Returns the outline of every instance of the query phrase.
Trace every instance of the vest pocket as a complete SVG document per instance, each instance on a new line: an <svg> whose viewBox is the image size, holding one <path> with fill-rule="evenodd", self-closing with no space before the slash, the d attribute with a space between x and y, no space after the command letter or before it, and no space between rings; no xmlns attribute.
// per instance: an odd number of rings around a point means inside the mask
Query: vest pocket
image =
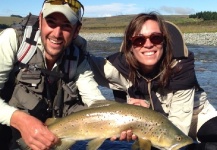
<svg viewBox="0 0 217 150"><path fill-rule="evenodd" d="M18 73L17 78L18 83L22 84L24 86L30 91L34 92L35 93L42 93L44 89L44 76L41 75L41 71L39 70L22 70Z"/></svg>
<svg viewBox="0 0 217 150"><path fill-rule="evenodd" d="M25 86L19 84L17 85L16 86L11 99L9 102L9 104L16 107L20 109L25 109L32 110L38 103L41 99L41 96L38 96L34 93L29 91Z"/></svg>
<svg viewBox="0 0 217 150"><path fill-rule="evenodd" d="M33 110L39 101L43 99L42 94L44 90L44 76L41 75L41 71L35 70L31 71L27 70L22 70L18 73L17 78L17 82L11 99L9 102L10 105L23 109Z"/></svg>

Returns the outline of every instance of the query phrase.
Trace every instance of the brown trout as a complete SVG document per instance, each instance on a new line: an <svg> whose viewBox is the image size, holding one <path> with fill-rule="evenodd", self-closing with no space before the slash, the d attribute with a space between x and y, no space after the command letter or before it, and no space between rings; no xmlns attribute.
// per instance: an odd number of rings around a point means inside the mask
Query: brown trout
<svg viewBox="0 0 217 150"><path fill-rule="evenodd" d="M52 120L54 121L49 120L50 124L48 126L49 130L59 137L60 141L53 149L56 150L66 150L70 148L76 141L85 140L90 140L87 146L87 150L97 150L107 138L114 136L120 136L121 132L130 129L132 130L134 134L138 136L138 140L132 145L132 149L150 150L152 146L162 150L177 150L189 144L193 143L193 140L187 136L167 119L166 117L159 113L150 109L139 106L131 105L127 104L119 103L113 101L101 100L103 101L98 101L89 108L72 114L63 118ZM23 150L28 150L28 148L22 140L18 141Z"/></svg>

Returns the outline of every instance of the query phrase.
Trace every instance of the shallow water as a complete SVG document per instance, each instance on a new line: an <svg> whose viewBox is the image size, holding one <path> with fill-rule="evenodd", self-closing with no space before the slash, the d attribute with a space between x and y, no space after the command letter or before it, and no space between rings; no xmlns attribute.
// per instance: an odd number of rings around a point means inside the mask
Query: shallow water
<svg viewBox="0 0 217 150"><path fill-rule="evenodd" d="M216 93L217 85L217 47L208 46L188 45L187 46L190 51L194 52L195 56L195 68L198 81L203 89L207 92L208 96L208 98L213 105L217 108L217 100L216 102L217 97ZM131 148L132 142L117 141L111 142L110 140L106 140L100 148L99 150L130 150ZM114 50L114 47L112 50L108 47L106 51L102 51L101 49L91 49L90 52L95 55L105 57L118 51L119 49L119 45L121 41L120 38L110 38L109 41L117 45L117 49ZM82 142L78 142L71 148L74 150L85 150L86 145L88 141L80 141ZM113 99L113 96L111 90L103 87L99 87L104 95L107 99ZM105 48L105 43L101 43Z"/></svg>
<svg viewBox="0 0 217 150"><path fill-rule="evenodd" d="M207 92L208 96L208 98L213 105L217 108L217 100L216 102L217 97L216 93L217 85L217 47L201 46L188 46L189 50L193 51L195 55L195 69L198 81L203 89Z"/></svg>

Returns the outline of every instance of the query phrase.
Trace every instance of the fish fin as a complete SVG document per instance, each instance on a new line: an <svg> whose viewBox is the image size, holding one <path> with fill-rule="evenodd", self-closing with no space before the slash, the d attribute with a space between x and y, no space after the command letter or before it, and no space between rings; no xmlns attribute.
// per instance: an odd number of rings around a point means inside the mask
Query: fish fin
<svg viewBox="0 0 217 150"><path fill-rule="evenodd" d="M67 150L77 141L70 140L72 139L68 140L64 139L60 141L56 146L51 149L53 150ZM31 150L31 148L27 146L23 139L21 138L17 140L19 146L21 150Z"/></svg>
<svg viewBox="0 0 217 150"><path fill-rule="evenodd" d="M68 150L72 145L76 143L77 142L71 139L61 139L59 143L52 149L55 150Z"/></svg>
<svg viewBox="0 0 217 150"><path fill-rule="evenodd" d="M45 121L45 125L49 126L50 125L58 121L59 120L61 119L59 118L49 118Z"/></svg>
<svg viewBox="0 0 217 150"><path fill-rule="evenodd" d="M109 106L113 104L117 104L118 103L113 100L98 100L96 101L88 107L90 108L94 108L99 107Z"/></svg>
<svg viewBox="0 0 217 150"><path fill-rule="evenodd" d="M98 138L94 139L88 142L87 150L97 150L102 144L106 139L107 138Z"/></svg>
<svg viewBox="0 0 217 150"><path fill-rule="evenodd" d="M135 150L139 149L142 150L151 150L151 142L149 140L145 139L143 139L139 138L137 141L136 140L132 146L132 149Z"/></svg>
<svg viewBox="0 0 217 150"><path fill-rule="evenodd" d="M28 146L26 144L22 138L21 138L17 140L17 142L19 146L20 149L23 150L30 150L32 149Z"/></svg>
<svg viewBox="0 0 217 150"><path fill-rule="evenodd" d="M132 145L131 149L134 150L138 150L140 148L139 145L139 141L137 139Z"/></svg>

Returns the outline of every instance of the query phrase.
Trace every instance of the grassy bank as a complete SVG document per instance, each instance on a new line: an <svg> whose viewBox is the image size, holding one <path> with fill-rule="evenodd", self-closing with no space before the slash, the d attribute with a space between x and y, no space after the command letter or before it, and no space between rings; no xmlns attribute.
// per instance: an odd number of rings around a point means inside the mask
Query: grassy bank
<svg viewBox="0 0 217 150"><path fill-rule="evenodd" d="M20 22L22 19L23 18L13 17L6 17L0 16L0 24L2 24L11 25L11 24Z"/></svg>
<svg viewBox="0 0 217 150"><path fill-rule="evenodd" d="M123 15L119 16L110 17L94 18L84 18L83 21L83 25L81 31L81 32L92 33L101 33L106 32L123 33L126 27L130 21L134 16L135 15ZM189 18L187 15L167 15L169 16L164 16L162 17L166 20L170 21L178 25L183 33L193 33L212 32L217 32L217 21L204 21L202 20ZM11 17L0 17L0 24L3 24L10 25L17 22L21 21L21 18Z"/></svg>
<svg viewBox="0 0 217 150"><path fill-rule="evenodd" d="M134 16L135 15L129 15L125 16L116 16L112 17L96 18L84 18L83 22L83 26L81 32L116 32L123 33L126 27L130 21ZM163 16L164 19L172 22L178 25L183 33L194 33L213 32L217 32L217 20L215 21L204 21L202 20L189 18L188 16L182 15L176 15L178 16L173 15L169 15L167 16Z"/></svg>

